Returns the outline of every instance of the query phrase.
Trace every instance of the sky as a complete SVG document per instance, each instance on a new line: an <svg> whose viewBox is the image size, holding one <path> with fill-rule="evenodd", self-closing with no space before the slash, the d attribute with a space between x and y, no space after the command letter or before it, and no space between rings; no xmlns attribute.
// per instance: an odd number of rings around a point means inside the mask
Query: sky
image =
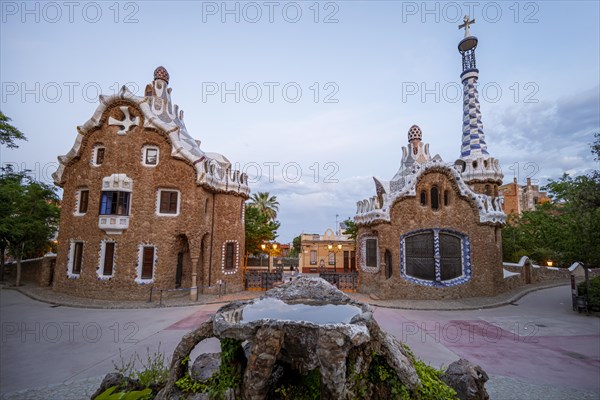
<svg viewBox="0 0 600 400"><path fill-rule="evenodd" d="M16 151L0 147L0 163L28 169L35 178L49 183L58 165L55 157L66 154L75 142L76 127L88 121L98 105L98 94L113 94L124 84L140 96L159 64L169 70L173 101L183 109L188 132L200 142L204 151L221 153L249 176L252 192L267 191L279 200L279 242L289 242L300 233L321 233L355 214L356 202L376 194L372 176L388 181L398 170L410 126L419 125L431 153L452 164L460 155L462 120L461 58L456 46L465 33L457 28L466 13L476 20L470 31L480 40L476 51L482 119L489 153L499 160L507 183L515 178L523 185L528 177L540 186L566 172L577 176L599 167L589 149L595 132L600 132L600 3L596 1L499 1L495 2L353 1L208 1L42 2L0 1L0 108L28 138Z"/></svg>

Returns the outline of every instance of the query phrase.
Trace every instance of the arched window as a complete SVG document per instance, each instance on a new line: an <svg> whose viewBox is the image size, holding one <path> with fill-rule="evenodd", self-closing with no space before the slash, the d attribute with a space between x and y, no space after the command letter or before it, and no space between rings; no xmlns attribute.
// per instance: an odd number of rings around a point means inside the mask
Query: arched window
<svg viewBox="0 0 600 400"><path fill-rule="evenodd" d="M426 206L427 204L427 197L425 189L420 192L420 203L422 206Z"/></svg>
<svg viewBox="0 0 600 400"><path fill-rule="evenodd" d="M439 208L439 195L438 188L434 186L433 186L430 191L431 204L431 208L434 210L440 209Z"/></svg>
<svg viewBox="0 0 600 400"><path fill-rule="evenodd" d="M400 245L401 253L401 273L406 279L415 283L437 286L451 286L464 283L471 278L469 240L466 235L454 231L435 229L427 229L406 234L402 236Z"/></svg>
<svg viewBox="0 0 600 400"><path fill-rule="evenodd" d="M449 204L449 192L450 191L446 190L444 192L444 206L448 206Z"/></svg>

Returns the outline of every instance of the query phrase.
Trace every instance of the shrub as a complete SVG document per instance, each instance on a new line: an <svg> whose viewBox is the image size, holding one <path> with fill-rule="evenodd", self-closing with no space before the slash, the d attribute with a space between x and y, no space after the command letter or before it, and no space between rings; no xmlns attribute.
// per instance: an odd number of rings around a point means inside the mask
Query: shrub
<svg viewBox="0 0 600 400"><path fill-rule="evenodd" d="M581 282L578 286L578 291L579 295L583 296L587 296L588 306L591 310L600 311L600 276L589 280L589 285L590 291L588 295L587 291L586 282Z"/></svg>

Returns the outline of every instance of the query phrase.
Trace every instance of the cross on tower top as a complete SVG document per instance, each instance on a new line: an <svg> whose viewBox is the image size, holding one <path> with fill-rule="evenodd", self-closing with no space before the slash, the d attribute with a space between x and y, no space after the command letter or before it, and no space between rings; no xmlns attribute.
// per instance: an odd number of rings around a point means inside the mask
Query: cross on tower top
<svg viewBox="0 0 600 400"><path fill-rule="evenodd" d="M465 22L457 27L460 29L465 28L465 37L469 37L470 35L470 30L469 28L470 24L474 24L476 19L470 20L468 15L465 15L463 21Z"/></svg>

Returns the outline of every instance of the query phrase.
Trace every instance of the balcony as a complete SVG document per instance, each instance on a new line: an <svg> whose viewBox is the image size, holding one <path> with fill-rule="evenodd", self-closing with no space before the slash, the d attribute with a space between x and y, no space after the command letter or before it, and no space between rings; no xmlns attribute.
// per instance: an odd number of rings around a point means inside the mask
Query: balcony
<svg viewBox="0 0 600 400"><path fill-rule="evenodd" d="M108 234L122 234L123 230L127 229L129 225L129 216L107 215L101 215L99 218L99 228L103 230Z"/></svg>

